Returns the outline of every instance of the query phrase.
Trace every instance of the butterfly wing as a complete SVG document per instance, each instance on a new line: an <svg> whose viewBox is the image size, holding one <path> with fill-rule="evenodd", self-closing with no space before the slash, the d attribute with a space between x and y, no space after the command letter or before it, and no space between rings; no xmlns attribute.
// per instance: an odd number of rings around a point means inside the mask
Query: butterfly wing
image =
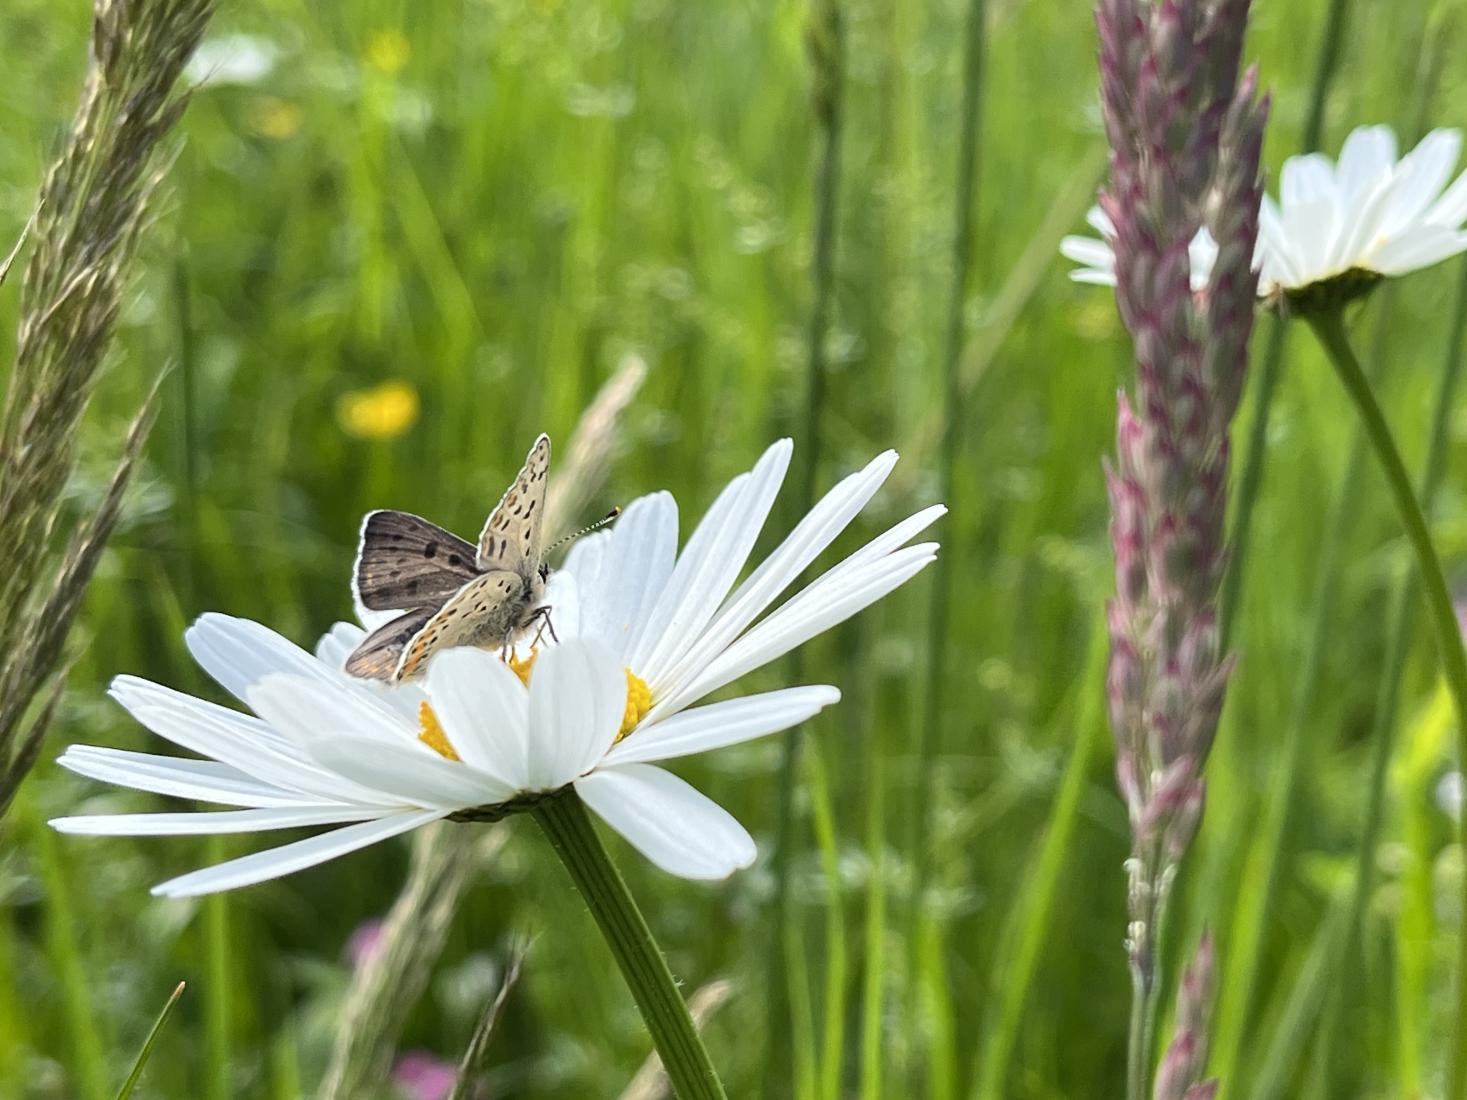
<svg viewBox="0 0 1467 1100"><path fill-rule="evenodd" d="M367 636L347 658L344 669L350 676L391 682L405 649L433 615L434 608L424 608L411 611L388 622Z"/></svg>
<svg viewBox="0 0 1467 1100"><path fill-rule="evenodd" d="M541 537L551 449L549 437L541 433L530 450L520 472L488 519L479 537L477 563L481 570L510 570L527 579L540 567Z"/></svg>
<svg viewBox="0 0 1467 1100"><path fill-rule="evenodd" d="M426 620L404 649L394 673L395 680L407 680L418 674L432 655L440 650L457 646L499 646L519 627L529 601L530 583L512 570L494 570L475 578Z"/></svg>
<svg viewBox="0 0 1467 1100"><path fill-rule="evenodd" d="M372 610L392 610L438 604L451 596L477 575L475 548L465 540L416 515L396 510L380 510L369 513L363 521L360 544L354 571L355 592L363 605Z"/></svg>

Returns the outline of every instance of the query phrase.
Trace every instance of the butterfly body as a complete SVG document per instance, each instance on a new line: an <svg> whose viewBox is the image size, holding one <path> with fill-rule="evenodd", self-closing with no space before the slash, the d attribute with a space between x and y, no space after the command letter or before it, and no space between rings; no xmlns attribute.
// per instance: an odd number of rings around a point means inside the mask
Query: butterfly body
<svg viewBox="0 0 1467 1100"><path fill-rule="evenodd" d="M346 671L352 675L395 682L410 679L424 671L429 657L442 649L460 646L499 647L544 619L549 609L543 605L548 570L543 561L541 535L551 442L542 434L533 445L519 474L485 523L477 547L418 516L388 509L369 513L364 522L354 577L356 596L367 609L402 613L370 634L347 659Z"/></svg>

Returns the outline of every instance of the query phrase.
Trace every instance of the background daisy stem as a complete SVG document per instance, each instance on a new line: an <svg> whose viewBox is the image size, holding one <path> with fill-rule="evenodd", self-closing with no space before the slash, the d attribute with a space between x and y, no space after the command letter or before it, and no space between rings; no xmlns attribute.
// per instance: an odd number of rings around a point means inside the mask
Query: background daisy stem
<svg viewBox="0 0 1467 1100"><path fill-rule="evenodd" d="M643 1016L679 1100L726 1100L725 1093L661 951L625 883L595 831L587 810L572 787L543 802L534 810L534 816L564 864L602 932Z"/></svg>
<svg viewBox="0 0 1467 1100"><path fill-rule="evenodd" d="M1419 596L1419 584L1415 572L1409 572L1398 581L1391 602L1391 617L1370 737L1371 751L1370 777L1364 822L1355 855L1354 879L1350 889L1348 913L1335 972L1344 975L1354 973L1345 968L1360 947L1366 905L1372 891L1378 844L1384 823L1386 786L1399 723L1399 699L1401 680L1410 647ZM1421 479L1420 499L1423 513L1429 516L1443 480L1452 413L1463 361L1462 340L1467 322L1467 267L1464 263L1443 367L1434 398L1434 412ZM1323 1022L1317 1061L1324 1073L1335 1073L1333 1050L1338 1049L1350 985L1341 982L1332 990L1329 1009Z"/></svg>
<svg viewBox="0 0 1467 1100"><path fill-rule="evenodd" d="M1424 515L1388 425L1344 331L1341 312L1334 309L1308 318L1363 422L1418 563L1421 582L1436 634L1442 671L1458 715L1458 761L1467 760L1467 651L1441 566ZM1467 979L1467 923L1463 921L1456 972L1455 1014L1450 1043L1447 1097L1461 1097L1467 1084ZM1460 839L1467 845L1467 815L1459 816ZM1463 890L1467 893L1467 877L1463 877Z"/></svg>

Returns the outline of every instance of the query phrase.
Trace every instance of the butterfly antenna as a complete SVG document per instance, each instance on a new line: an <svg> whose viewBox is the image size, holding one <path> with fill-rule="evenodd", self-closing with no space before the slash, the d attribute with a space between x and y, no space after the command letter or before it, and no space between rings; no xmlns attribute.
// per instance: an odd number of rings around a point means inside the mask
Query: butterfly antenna
<svg viewBox="0 0 1467 1100"><path fill-rule="evenodd" d="M612 508L603 518L577 531L562 537L546 549L545 554L547 555L578 538L598 530L614 521L621 513L622 509L618 506Z"/></svg>

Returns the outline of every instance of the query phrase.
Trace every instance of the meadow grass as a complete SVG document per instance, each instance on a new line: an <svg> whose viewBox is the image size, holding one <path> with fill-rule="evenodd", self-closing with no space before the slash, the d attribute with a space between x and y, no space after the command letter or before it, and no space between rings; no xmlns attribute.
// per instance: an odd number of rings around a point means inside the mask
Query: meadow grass
<svg viewBox="0 0 1467 1100"><path fill-rule="evenodd" d="M196 93L122 313L114 362L88 415L67 512L81 516L102 495L124 430L163 365L171 365L146 459L73 636L78 658L40 761L5 820L0 935L0 1094L42 1098L115 1096L173 988L187 980L134 1096L297 1098L324 1079L351 977L344 947L357 925L386 913L406 879L410 843L390 844L279 882L196 903L153 900L149 884L258 842L61 838L41 824L59 813L155 808L156 801L77 780L53 765L65 742L154 747L103 691L121 671L208 693L181 646L181 626L205 609L258 618L304 644L352 610L346 581L362 512L400 505L471 533L539 429L561 440L628 352L649 364L604 488L571 524L656 487L674 490L689 522L778 433L793 432L804 455L821 129L812 107L806 5L615 0L326 5L270 0L222 10L213 32L261 35L280 52L268 78ZM925 577L805 652L802 676L842 686L846 701L807 728L794 777L784 927L774 925L782 745L764 742L679 769L750 825L762 862L717 887L676 881L610 844L687 993L725 977L733 986L704 1035L731 1097L760 1095L778 1036L790 1042L790 1069L774 1083L798 1098L1115 1096L1123 1077L1129 986L1122 942L1127 834L1101 702L1100 609L1112 586L1100 457L1112 449L1115 391L1131 374L1129 345L1107 292L1071 285L1054 245L1077 226L1101 173L1093 26L1085 4L990 0L967 274L950 334L969 2L840 3L844 43L841 131L814 492L889 445L904 461L849 545L943 494L945 624L930 644L934 576ZM1354 418L1313 341L1291 325L1264 438L1266 458L1231 636L1241 656L1209 771L1209 806L1172 915L1170 974L1205 925L1217 934L1230 1096L1439 1094L1448 1026L1462 858L1434 791L1452 761L1451 710L1439 695L1431 641L1400 577L1410 561L1377 471L1351 462ZM647 1035L593 923L536 829L517 819L493 859L477 865L396 1045L458 1063L524 934L535 938L482 1061L495 1096L617 1096L648 1056ZM1467 34L1461 0L1350 5L1317 135L1330 153L1356 123L1467 122L1467 69L1441 63L1429 113L1405 74ZM13 0L1 10L0 241L17 236L73 110L85 59L86 7ZM1459 300L1460 261L1407 279L1350 317L1357 335L1373 334L1380 394L1413 470L1423 469ZM1331 2L1258 0L1246 52L1275 96L1267 164L1300 150ZM1458 400L1446 416L1434 531L1450 578L1462 579L1467 510L1460 488L1467 428ZM343 404L389 380L417 393L417 419L365 439ZM1281 815L1266 900L1237 928L1268 815ZM1240 450L1258 416L1251 386L1234 435ZM0 332L15 332L14 283L0 291ZM929 668L941 676L939 716L927 713ZM1256 973L1229 969L1251 936ZM776 943L784 989L768 987ZM1398 661L1400 691L1380 691Z"/></svg>

